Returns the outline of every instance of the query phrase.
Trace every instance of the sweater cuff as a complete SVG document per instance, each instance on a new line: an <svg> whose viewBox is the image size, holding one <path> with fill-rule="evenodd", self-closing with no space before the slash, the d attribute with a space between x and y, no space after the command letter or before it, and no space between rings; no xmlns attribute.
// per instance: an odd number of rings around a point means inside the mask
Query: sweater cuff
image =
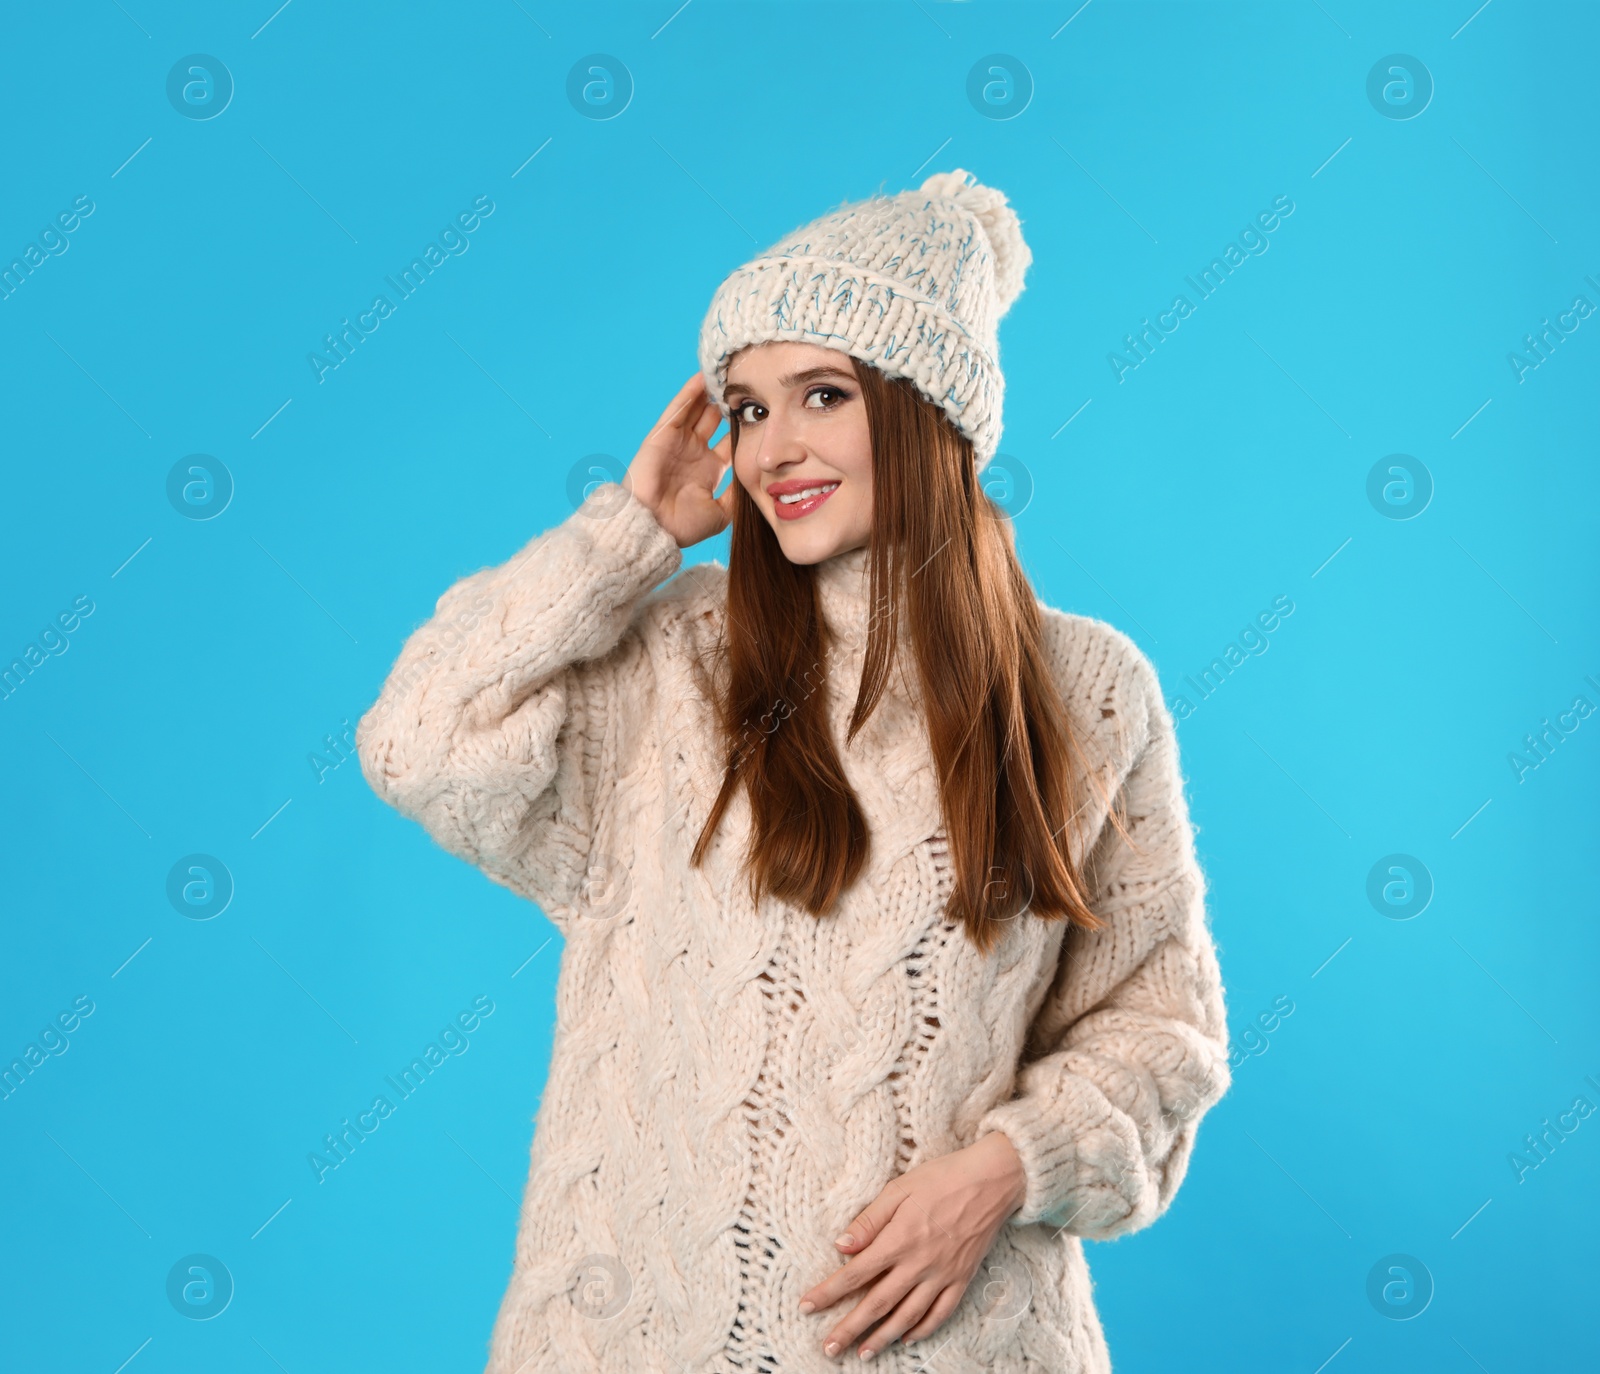
<svg viewBox="0 0 1600 1374"><path fill-rule="evenodd" d="M453 637L436 647L456 654L461 638L449 623L462 615L485 616L489 605L498 606L467 657L492 678L510 672L537 681L555 668L601 656L615 645L641 598L680 569L683 555L675 539L641 501L615 481L598 484L564 520L535 536L509 561L457 582L439 599L434 620L419 633Z"/></svg>
<svg viewBox="0 0 1600 1374"><path fill-rule="evenodd" d="M977 1136L993 1131L1005 1133L1020 1158L1027 1182L1021 1207L1008 1218L1009 1224L1020 1226L1043 1221L1065 1228L1086 1208L1096 1219L1108 1208L1094 1205L1099 1193L1114 1213L1127 1210L1127 1201L1120 1201L1127 1188L1117 1186L1127 1173L1130 1160L1138 1159L1138 1143L1125 1140L1112 1120L1114 1114L1100 1089L1082 1076L1067 1073L1054 1093L1032 1092L995 1106L979 1121Z"/></svg>
<svg viewBox="0 0 1600 1374"><path fill-rule="evenodd" d="M586 535L593 548L621 567L633 570L641 586L652 587L676 571L683 559L675 537L662 526L650 509L620 483L607 481L594 487L568 519L568 525Z"/></svg>

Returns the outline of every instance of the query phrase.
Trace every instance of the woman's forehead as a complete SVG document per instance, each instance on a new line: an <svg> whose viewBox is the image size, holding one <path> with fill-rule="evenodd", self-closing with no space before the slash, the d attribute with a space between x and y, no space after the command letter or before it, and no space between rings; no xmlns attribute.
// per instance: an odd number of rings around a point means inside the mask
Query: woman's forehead
<svg viewBox="0 0 1600 1374"><path fill-rule="evenodd" d="M852 371L849 356L839 350L797 341L769 341L743 347L730 357L727 372L728 380L749 382L756 376L770 376L781 383L797 371L824 368L849 376Z"/></svg>

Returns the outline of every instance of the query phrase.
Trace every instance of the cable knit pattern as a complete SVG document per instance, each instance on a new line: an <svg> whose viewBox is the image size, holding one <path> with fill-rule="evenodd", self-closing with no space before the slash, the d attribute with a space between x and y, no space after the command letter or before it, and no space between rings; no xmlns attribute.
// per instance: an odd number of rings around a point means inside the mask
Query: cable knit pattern
<svg viewBox="0 0 1600 1374"><path fill-rule="evenodd" d="M538 903L564 936L552 1061L533 1139L510 1279L490 1341L487 1374L817 1374L838 1369L820 1340L855 1300L802 1317L798 1297L839 1265L832 1238L899 1173L1001 1129L1022 1156L1028 1189L954 1313L930 1339L883 1349L873 1365L900 1374L1073 1374L1111 1368L1079 1238L1116 1236L1151 1223L1183 1180L1200 1118L1229 1086L1224 998L1182 786L1174 730L1150 663L1125 635L1100 621L1044 607L1048 651L1079 736L1110 794L1125 797L1132 848L1092 801L1066 829L1106 928L1094 934L1024 915L985 958L944 911L954 880L917 693L902 666L854 744L844 745L867 635L866 550L840 555L817 568L823 613L839 638L813 679L873 837L865 873L825 918L769 897L752 907L739 868L751 815L738 793L701 870L686 861L721 782L721 751L690 665L706 657L722 625L727 571L715 562L683 570L676 542L632 495L610 482L509 561L459 581L411 636L357 735L362 769L377 794L492 879Z"/></svg>

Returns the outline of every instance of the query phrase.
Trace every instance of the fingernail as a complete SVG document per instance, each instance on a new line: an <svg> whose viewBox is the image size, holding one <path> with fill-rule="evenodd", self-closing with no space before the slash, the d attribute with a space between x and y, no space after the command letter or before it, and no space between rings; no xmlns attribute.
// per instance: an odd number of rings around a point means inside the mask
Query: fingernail
<svg viewBox="0 0 1600 1374"><path fill-rule="evenodd" d="M802 1314L810 1314L814 1309L814 1305L810 1300L805 1300L800 1303L799 1310Z"/></svg>
<svg viewBox="0 0 1600 1374"><path fill-rule="evenodd" d="M850 1247L853 1243L853 1238L850 1233L845 1233L836 1239L835 1245L839 1247Z"/></svg>
<svg viewBox="0 0 1600 1374"><path fill-rule="evenodd" d="M860 1353L860 1358L864 1361L872 1359L876 1352L869 1348L863 1348Z"/></svg>
<svg viewBox="0 0 1600 1374"><path fill-rule="evenodd" d="M825 1354L832 1356L838 1353L839 1347L838 1342L830 1342L825 1345Z"/></svg>

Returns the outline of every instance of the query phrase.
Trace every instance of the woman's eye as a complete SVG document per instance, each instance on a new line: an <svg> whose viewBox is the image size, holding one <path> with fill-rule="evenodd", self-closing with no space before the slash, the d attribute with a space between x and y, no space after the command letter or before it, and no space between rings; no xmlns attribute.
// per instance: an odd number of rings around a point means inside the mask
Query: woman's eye
<svg viewBox="0 0 1600 1374"><path fill-rule="evenodd" d="M848 398L847 394L839 388L831 386L818 386L809 391L804 399L806 408L821 410L831 410ZM742 424L758 424L766 413L766 408L754 400L745 400L735 405L733 412ZM758 414L753 418L746 412L755 409ZM812 403L820 398L828 398L817 404Z"/></svg>

